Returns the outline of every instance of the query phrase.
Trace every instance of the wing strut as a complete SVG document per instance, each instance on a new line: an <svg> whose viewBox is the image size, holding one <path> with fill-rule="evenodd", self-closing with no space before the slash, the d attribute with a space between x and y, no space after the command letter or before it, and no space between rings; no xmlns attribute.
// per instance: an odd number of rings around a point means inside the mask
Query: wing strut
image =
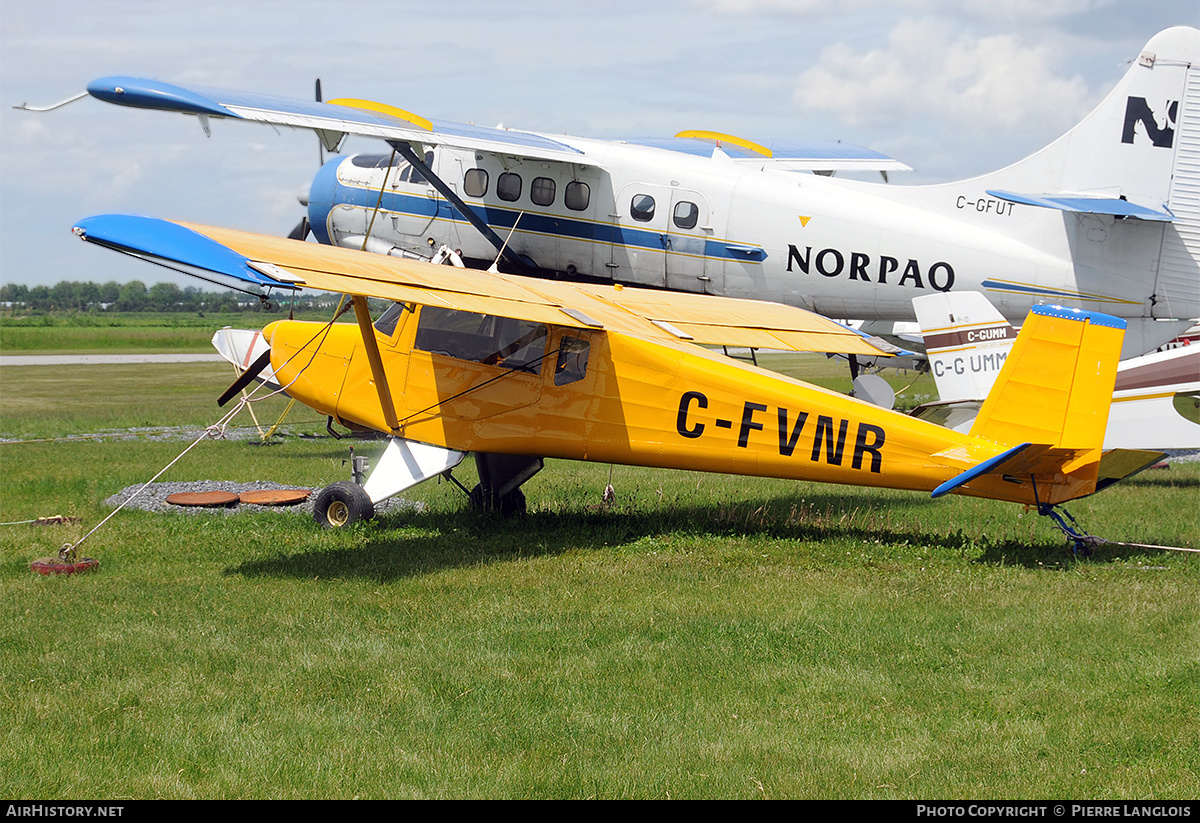
<svg viewBox="0 0 1200 823"><path fill-rule="evenodd" d="M356 294L351 297L356 317L362 336L385 421L393 434L399 430L399 423L372 324L366 297Z"/></svg>
<svg viewBox="0 0 1200 823"><path fill-rule="evenodd" d="M443 181L437 176L412 147L409 143L397 140L388 140L389 144L408 162L421 173L440 194L452 203L475 228L495 247L502 258L523 272L528 271L531 267L528 261L507 247L506 241L499 237L496 232Z"/></svg>

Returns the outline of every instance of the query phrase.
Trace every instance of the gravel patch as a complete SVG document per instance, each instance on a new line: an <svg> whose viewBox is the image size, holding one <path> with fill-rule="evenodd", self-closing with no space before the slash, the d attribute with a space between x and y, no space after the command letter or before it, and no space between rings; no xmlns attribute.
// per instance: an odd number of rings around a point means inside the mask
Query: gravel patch
<svg viewBox="0 0 1200 823"><path fill-rule="evenodd" d="M1180 463L1200 461L1200 450L1167 450L1167 463Z"/></svg>
<svg viewBox="0 0 1200 823"><path fill-rule="evenodd" d="M194 515L230 515L242 512L270 511L275 512L304 513L311 517L313 509L313 499L319 490L301 486L291 486L268 481L245 483L205 480L201 481L153 483L147 486L137 485L128 487L106 499L103 504L113 509L128 501L126 506L152 512L175 512ZM237 503L226 507L210 507L180 506L167 503L166 498L174 493L223 491L238 494L253 490L307 489L312 494L303 501L294 505L270 506ZM377 515L402 511L422 512L426 504L399 497L392 497L375 505Z"/></svg>

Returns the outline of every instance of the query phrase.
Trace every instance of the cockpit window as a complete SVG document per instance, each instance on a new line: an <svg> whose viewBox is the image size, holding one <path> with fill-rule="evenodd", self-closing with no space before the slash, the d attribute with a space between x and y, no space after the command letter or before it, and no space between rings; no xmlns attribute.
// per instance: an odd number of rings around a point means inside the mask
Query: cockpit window
<svg viewBox="0 0 1200 823"><path fill-rule="evenodd" d="M373 325L377 332L386 337L391 337L395 332L399 322L405 311L410 310L410 307L406 304L397 302L389 306Z"/></svg>
<svg viewBox="0 0 1200 823"><path fill-rule="evenodd" d="M350 158L353 165L362 168L387 168L389 164L390 155L382 154L376 155L366 154L355 155Z"/></svg>
<svg viewBox="0 0 1200 823"><path fill-rule="evenodd" d="M417 168L411 168L411 176L407 178L409 182L416 185L423 184L427 182L425 178ZM431 151L425 153L424 159L425 165L432 169L434 161L434 153Z"/></svg>
<svg viewBox="0 0 1200 823"><path fill-rule="evenodd" d="M590 343L586 340L574 337L564 336L560 344L555 374L555 385L560 386L579 381L585 376L587 368L590 349Z"/></svg>
<svg viewBox="0 0 1200 823"><path fill-rule="evenodd" d="M547 333L545 326L527 321L426 306L420 312L415 343L417 349L461 359L539 374L545 353Z"/></svg>

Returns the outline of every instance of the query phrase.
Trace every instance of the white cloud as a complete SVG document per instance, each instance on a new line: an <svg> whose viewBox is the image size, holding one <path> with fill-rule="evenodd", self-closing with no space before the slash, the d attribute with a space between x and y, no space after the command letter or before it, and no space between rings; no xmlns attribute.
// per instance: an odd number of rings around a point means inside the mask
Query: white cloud
<svg viewBox="0 0 1200 823"><path fill-rule="evenodd" d="M913 122L932 119L956 127L980 128L1011 127L1023 123L1065 122L1082 113L1088 87L1080 76L1063 77L1053 64L1051 49L1040 45L1025 45L1017 35L1001 34L979 37L954 34L938 23L902 21L892 29L884 46L864 52L844 42L829 46L822 53L817 65L798 76L792 102L802 109L832 113L850 125L880 127L900 121Z"/></svg>

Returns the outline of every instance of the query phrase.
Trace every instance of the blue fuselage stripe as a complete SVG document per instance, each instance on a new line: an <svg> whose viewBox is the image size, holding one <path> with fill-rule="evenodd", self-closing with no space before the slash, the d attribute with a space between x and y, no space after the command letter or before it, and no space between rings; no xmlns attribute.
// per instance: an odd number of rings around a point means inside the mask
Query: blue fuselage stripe
<svg viewBox="0 0 1200 823"><path fill-rule="evenodd" d="M650 251L666 251L669 246L672 253L700 256L717 260L761 261L766 258L766 252L754 246L755 254L730 249L725 241L661 231L637 229L632 227L503 208L491 205L471 207L490 227L501 233L511 230L515 223L519 231L562 237L575 240L618 245ZM397 192L384 192L381 199L378 191L337 183L331 202L372 210L378 201L382 210L388 213L429 220L435 219L466 223L466 217L449 202L443 199Z"/></svg>

